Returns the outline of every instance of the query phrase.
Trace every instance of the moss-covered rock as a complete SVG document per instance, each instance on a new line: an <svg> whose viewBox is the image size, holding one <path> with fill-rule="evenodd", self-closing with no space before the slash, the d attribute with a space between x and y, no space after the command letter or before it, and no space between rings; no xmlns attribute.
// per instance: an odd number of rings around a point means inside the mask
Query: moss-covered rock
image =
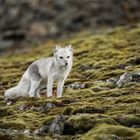
<svg viewBox="0 0 140 140"><path fill-rule="evenodd" d="M66 132L64 133L68 133L67 131L67 127L72 128L73 128L72 133L74 132L77 133L84 133L96 126L96 125L104 123L109 124L117 124L117 122L108 116L104 115L96 114L77 114L79 115L74 115L69 118L66 122L66 127L64 131Z"/></svg>

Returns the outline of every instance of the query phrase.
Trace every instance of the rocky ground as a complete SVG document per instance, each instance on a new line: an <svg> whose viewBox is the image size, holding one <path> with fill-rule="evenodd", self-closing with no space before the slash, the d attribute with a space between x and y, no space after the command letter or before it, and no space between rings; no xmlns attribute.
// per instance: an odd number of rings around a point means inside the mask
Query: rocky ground
<svg viewBox="0 0 140 140"><path fill-rule="evenodd" d="M34 49L29 49L25 54L13 54L6 56L0 57L0 135L0 139L5 140L25 140L32 139L30 140L40 139L45 140L58 139L68 140L72 139L77 140L139 140L140 136L140 55L140 24L137 25L115 28L102 34L94 35L93 33L83 32L76 35L70 39L58 42L62 45L70 43L74 45L74 65L71 73L65 84L65 89L62 98L59 99L55 98L46 98L42 90L41 95L42 99L26 98L20 98L10 101L4 101L3 95L5 90L17 84L21 76L30 63L41 57L47 57L52 55L51 49L55 42L50 41L46 44L40 46Z"/></svg>
<svg viewBox="0 0 140 140"><path fill-rule="evenodd" d="M5 53L10 48L15 49L19 48L21 50L23 47L31 45L32 46L37 44L43 41L47 41L51 38L63 38L67 37L76 32L87 29L93 32L96 32L102 28L112 27L120 25L132 24L138 22L140 18L140 7L139 9L140 1L138 0L124 0L126 1L118 0L106 0L108 1L102 0L0 0L0 54L3 50Z"/></svg>

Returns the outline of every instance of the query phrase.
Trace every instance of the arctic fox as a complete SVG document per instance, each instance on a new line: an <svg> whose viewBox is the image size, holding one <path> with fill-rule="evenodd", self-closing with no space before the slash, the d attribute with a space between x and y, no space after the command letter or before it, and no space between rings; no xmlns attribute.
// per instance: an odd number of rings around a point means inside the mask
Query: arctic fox
<svg viewBox="0 0 140 140"><path fill-rule="evenodd" d="M62 95L63 88L64 82L69 74L71 70L73 61L73 56L72 45L68 45L64 48L62 48L58 45L56 45L54 50L53 51L54 56L49 58L44 58L36 61L31 64L27 69L23 75L20 81L17 86L9 89L5 92L5 98L8 99L15 98L20 96L39 97L40 97L39 93L39 89L41 89L45 85L47 88L47 97L49 97L53 96L52 93L53 82L56 80L58 81L57 92L57 97L61 97Z"/></svg>

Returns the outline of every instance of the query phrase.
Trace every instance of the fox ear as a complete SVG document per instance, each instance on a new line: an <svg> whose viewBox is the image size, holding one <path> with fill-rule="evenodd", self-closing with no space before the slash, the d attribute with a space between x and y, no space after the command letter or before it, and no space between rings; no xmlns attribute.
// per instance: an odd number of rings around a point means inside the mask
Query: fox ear
<svg viewBox="0 0 140 140"><path fill-rule="evenodd" d="M66 46L66 49L69 49L72 53L73 51L73 49L71 44L70 44Z"/></svg>
<svg viewBox="0 0 140 140"><path fill-rule="evenodd" d="M53 50L53 53L56 53L61 47L60 46L56 44Z"/></svg>

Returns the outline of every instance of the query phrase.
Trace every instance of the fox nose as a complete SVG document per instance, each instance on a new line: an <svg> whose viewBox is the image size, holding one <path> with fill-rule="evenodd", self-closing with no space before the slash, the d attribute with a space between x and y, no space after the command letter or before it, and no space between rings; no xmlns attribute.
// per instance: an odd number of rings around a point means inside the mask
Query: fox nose
<svg viewBox="0 0 140 140"><path fill-rule="evenodd" d="M67 66L68 64L66 61L65 65Z"/></svg>

